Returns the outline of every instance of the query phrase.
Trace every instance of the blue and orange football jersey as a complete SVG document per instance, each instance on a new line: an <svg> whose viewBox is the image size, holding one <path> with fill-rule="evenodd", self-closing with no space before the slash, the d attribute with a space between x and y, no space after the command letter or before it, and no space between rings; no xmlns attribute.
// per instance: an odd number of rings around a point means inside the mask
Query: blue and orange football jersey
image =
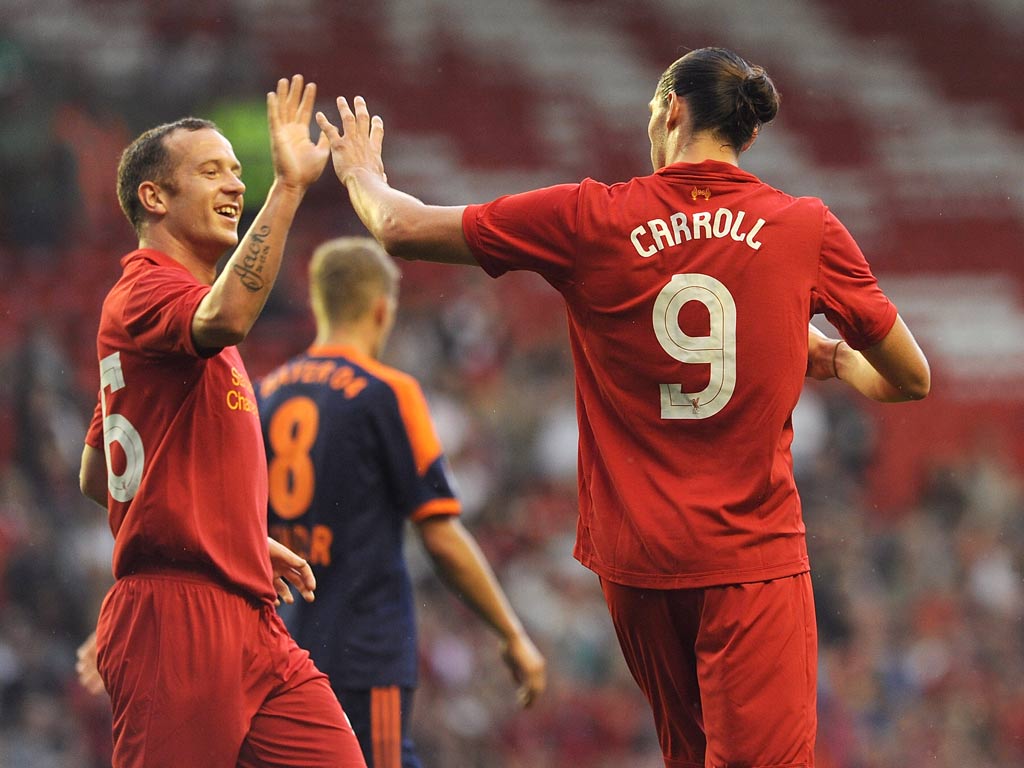
<svg viewBox="0 0 1024 768"><path fill-rule="evenodd" d="M297 644L309 650L318 667L328 674L335 689L394 685L412 687L416 682L416 632L412 587L403 553L405 521L461 512L423 393L416 380L349 347L313 347L266 376L256 387L268 462L270 535L309 560L318 583L314 603L299 601L284 614Z"/></svg>

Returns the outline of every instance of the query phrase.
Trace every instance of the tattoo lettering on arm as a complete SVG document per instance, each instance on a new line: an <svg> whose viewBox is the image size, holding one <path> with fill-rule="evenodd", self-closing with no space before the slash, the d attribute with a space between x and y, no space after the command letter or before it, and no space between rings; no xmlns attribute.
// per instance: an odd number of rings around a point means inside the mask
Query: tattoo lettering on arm
<svg viewBox="0 0 1024 768"><path fill-rule="evenodd" d="M265 282L262 275L262 271L268 257L269 247L265 242L270 233L270 226L264 226L258 232L250 233L250 241L246 252L242 258L241 263L234 265L233 270L239 277L245 288L252 292L258 292L264 288Z"/></svg>

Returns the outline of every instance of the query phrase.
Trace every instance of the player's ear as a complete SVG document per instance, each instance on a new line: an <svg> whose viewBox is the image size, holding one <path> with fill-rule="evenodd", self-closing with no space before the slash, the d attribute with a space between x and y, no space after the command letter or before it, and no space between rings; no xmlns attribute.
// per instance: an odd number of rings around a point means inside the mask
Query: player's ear
<svg viewBox="0 0 1024 768"><path fill-rule="evenodd" d="M740 152L744 152L750 149L753 145L758 137L759 129L757 126L753 131L750 139L740 148Z"/></svg>
<svg viewBox="0 0 1024 768"><path fill-rule="evenodd" d="M148 180L141 183L138 188L137 193L139 199L144 209L149 213L161 215L167 213L166 200L166 192L156 183Z"/></svg>
<svg viewBox="0 0 1024 768"><path fill-rule="evenodd" d="M685 124L689 121L689 113L686 101L675 93L670 91L667 96L666 121L666 129L671 130Z"/></svg>
<svg viewBox="0 0 1024 768"><path fill-rule="evenodd" d="M371 310L375 324L379 327L386 327L389 322L390 309L387 297L383 295L379 295L374 298Z"/></svg>

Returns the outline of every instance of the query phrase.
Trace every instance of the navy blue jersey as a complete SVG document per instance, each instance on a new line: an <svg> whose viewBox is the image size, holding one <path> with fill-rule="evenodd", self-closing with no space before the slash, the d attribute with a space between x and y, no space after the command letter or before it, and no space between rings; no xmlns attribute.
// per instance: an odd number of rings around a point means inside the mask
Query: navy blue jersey
<svg viewBox="0 0 1024 768"><path fill-rule="evenodd" d="M268 462L270 535L308 560L318 581L314 603L299 601L284 615L297 644L309 650L318 668L328 674L334 688L367 688L386 685L413 687L416 683L416 635L412 588L403 554L404 523L437 514L457 514L461 511L446 470L445 459L419 385L413 378L347 347L313 347L265 377L256 387Z"/></svg>

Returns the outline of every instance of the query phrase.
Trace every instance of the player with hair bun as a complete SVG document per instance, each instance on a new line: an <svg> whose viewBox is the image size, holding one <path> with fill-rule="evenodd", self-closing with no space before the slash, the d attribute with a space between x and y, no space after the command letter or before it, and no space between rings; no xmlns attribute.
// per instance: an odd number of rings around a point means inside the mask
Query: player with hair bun
<svg viewBox="0 0 1024 768"><path fill-rule="evenodd" d="M481 266L493 277L518 268L539 273L565 300L575 371L579 429L579 518L575 557L598 574L628 667L651 704L666 767L814 765L817 636L804 526L790 455L793 411L806 376L843 378L858 391L877 400L914 400L928 395L931 377L926 359L848 231L820 199L787 195L740 168L739 159L778 111L779 95L765 71L723 48L702 48L683 55L662 74L651 100L648 129L654 173L611 186L589 179L499 198L485 205L433 207L388 186L381 157L383 121L370 115L362 98L338 101L341 131L319 112L316 120L329 137L335 170L362 221L392 256ZM843 341L823 339L807 325L819 313L837 328Z"/></svg>

